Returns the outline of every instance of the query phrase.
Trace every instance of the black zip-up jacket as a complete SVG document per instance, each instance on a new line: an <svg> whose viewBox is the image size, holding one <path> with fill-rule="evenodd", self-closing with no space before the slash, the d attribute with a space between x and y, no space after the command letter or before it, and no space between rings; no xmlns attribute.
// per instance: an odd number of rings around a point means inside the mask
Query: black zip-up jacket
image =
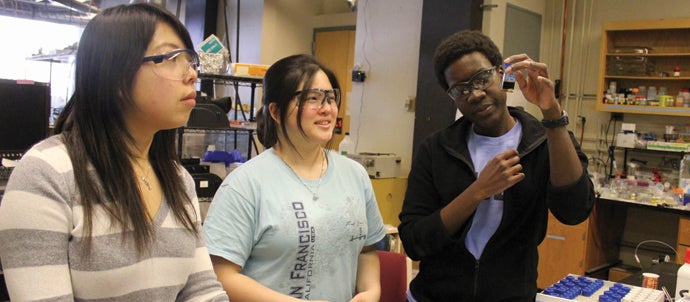
<svg viewBox="0 0 690 302"><path fill-rule="evenodd" d="M545 237L549 209L559 221L571 225L581 223L589 216L595 200L593 186L587 174L587 157L581 150L572 133L569 133L585 172L577 182L565 187L553 187L550 182L549 156L546 138L546 131L538 120L523 110L509 107L510 114L522 123L522 135L518 148L525 178L504 192L504 207L502 220L494 235L489 240L479 260L475 260L464 244L465 238L472 222L472 215L456 234L448 234L441 222L439 211L467 188L476 178L466 139L472 123L463 117L450 126L430 136L420 145L414 158L408 180L408 186L400 218L399 230L405 251L413 260L420 260L419 272L409 287L413 295L418 302L463 301L535 301L538 255L537 247Z"/></svg>

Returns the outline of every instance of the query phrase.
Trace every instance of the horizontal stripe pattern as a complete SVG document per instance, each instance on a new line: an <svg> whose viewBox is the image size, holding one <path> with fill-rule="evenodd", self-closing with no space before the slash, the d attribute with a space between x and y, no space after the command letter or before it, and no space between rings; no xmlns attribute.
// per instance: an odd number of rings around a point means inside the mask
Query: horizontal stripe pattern
<svg viewBox="0 0 690 302"><path fill-rule="evenodd" d="M71 283L69 277L69 269L67 265L48 265L16 268L8 269L4 266L6 262L3 257L3 270L6 284L11 296L11 301L39 301L44 298L47 301L72 301L72 296Z"/></svg>
<svg viewBox="0 0 690 302"><path fill-rule="evenodd" d="M54 136L34 146L20 162L9 180L0 207L0 256L12 301L228 301L227 296L216 279L202 235L190 233L173 215L164 199L152 223L154 240L149 250L140 254L136 250L131 230L124 230L112 220L102 206L94 206L93 234L88 258L84 249L84 219L70 160L59 136ZM188 209L199 225L199 212L193 179L180 167L186 191L193 200Z"/></svg>

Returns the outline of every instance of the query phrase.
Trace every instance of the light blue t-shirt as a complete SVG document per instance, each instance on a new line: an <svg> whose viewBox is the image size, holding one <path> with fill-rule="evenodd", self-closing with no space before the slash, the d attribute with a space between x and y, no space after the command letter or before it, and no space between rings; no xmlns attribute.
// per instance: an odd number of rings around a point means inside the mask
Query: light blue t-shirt
<svg viewBox="0 0 690 302"><path fill-rule="evenodd" d="M367 245L372 245L385 237L385 230L369 177L363 166L348 158L328 151L328 168L320 181L301 179L314 190L318 186L318 200L313 201L313 195L271 148L237 168L226 177L211 203L203 227L209 253L226 259L243 267L242 273L272 289L293 297L310 300L349 301L355 292L358 257L362 248Z"/></svg>
<svg viewBox="0 0 690 302"><path fill-rule="evenodd" d="M466 247L474 255L475 259L479 259L488 241L493 235L500 224L503 213L503 200L497 200L493 196L481 202L476 210L471 227L465 240ZM521 123L516 120L516 123L512 129L504 135L497 137L490 137L477 134L472 130L469 135L468 140L468 147L475 169L478 176L484 168L487 162L499 154L510 149L516 149L520 142L522 131Z"/></svg>

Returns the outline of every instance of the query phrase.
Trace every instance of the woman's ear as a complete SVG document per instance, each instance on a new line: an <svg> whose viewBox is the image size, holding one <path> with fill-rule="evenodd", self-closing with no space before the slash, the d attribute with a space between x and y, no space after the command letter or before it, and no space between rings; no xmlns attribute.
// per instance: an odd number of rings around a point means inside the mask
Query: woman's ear
<svg viewBox="0 0 690 302"><path fill-rule="evenodd" d="M280 124L280 116L278 107L276 103L269 103L268 106L268 114L270 114L271 119L273 119L276 124Z"/></svg>

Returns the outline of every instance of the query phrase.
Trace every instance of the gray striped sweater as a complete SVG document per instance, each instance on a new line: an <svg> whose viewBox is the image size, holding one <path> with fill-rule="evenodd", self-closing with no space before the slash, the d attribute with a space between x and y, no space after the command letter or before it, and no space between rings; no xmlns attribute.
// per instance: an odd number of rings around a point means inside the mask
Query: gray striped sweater
<svg viewBox="0 0 690 302"><path fill-rule="evenodd" d="M100 207L95 207L91 248L91 257L86 257L82 251L84 222L79 193L76 188L71 162L60 136L53 136L38 144L28 151L13 172L0 205L0 258L12 301L229 301L215 276L202 235L190 234L174 217L164 200L153 221L155 238L150 251L141 255L137 253L128 232L112 222L107 213ZM199 221L199 210L192 177L180 167L180 176L184 178L187 193L192 197L194 210Z"/></svg>

